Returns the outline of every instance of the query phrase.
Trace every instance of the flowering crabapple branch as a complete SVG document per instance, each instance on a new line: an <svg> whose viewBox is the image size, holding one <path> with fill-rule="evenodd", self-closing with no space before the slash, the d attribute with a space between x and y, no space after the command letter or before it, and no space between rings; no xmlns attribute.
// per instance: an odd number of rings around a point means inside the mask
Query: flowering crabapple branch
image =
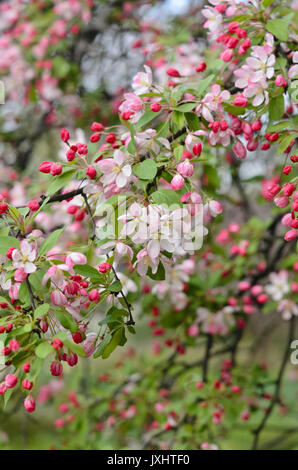
<svg viewBox="0 0 298 470"><path fill-rule="evenodd" d="M162 440L160 447L184 444L184 431L197 448L213 448L218 445L207 442L211 436L219 440L229 422L248 421L254 412L262 417L255 433L255 447L269 417L263 414L264 400L270 399L269 415L276 405L282 406L280 392L287 360L285 356L277 379L274 398L269 398L268 388L272 382L265 364L242 364L236 355L244 336L248 341L257 323L255 317L278 312L281 320L292 322L297 313L297 262L292 252L298 231L297 154L297 128L296 105L290 91L297 76L297 53L294 49L296 15L289 6L253 1L241 3L212 0L202 10L208 44L213 45L202 53L193 41L170 48L157 31L143 27L142 44L146 58L144 68L135 75L116 106L119 113L117 123L95 117L87 132L76 129L75 120L60 130L60 149L53 161L43 161L33 182L25 179L21 186L12 178L0 193L0 338L3 342L0 394L5 405L18 386L25 396L24 407L30 413L36 408L36 382L45 360L51 357L50 372L53 377L63 377L65 367L76 367L81 357L108 358L117 348L125 346L138 318L149 318L146 332L153 338L152 355L134 366L142 371L140 380L133 381L132 358L125 349L120 363L125 364L124 381L115 387L116 378L104 378L100 396L91 401L90 389L90 440L98 430L127 426L129 438L140 430L140 445L151 446ZM59 79L55 80L45 56L54 57L50 45L79 31L56 5L64 21L53 27L49 31L50 43L42 41L32 32L34 54L40 56L41 77L38 84L44 108L48 110L47 122L59 125L49 104L60 97ZM80 406L81 397L71 396L56 427L65 427L89 414L88 406ZM12 48L20 33L13 26L14 36L0 37L0 47ZM91 5L78 2L77 8L83 22L88 21ZM122 439L124 432L113 432L112 440ZM22 59L21 45L12 51ZM188 352L196 359L179 359ZM253 170L264 166L263 177ZM67 66L60 57L60 72ZM145 396L149 407L141 407ZM163 353L166 360L154 360Z"/></svg>

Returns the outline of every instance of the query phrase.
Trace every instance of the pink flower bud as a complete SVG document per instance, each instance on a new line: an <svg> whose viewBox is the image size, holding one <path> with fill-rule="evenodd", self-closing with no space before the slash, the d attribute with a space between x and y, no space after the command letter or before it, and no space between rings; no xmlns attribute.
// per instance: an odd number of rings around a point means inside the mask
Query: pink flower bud
<svg viewBox="0 0 298 470"><path fill-rule="evenodd" d="M57 306L66 305L67 303L67 299L66 297L60 290L56 289L51 294L51 300L53 304L53 305Z"/></svg>
<svg viewBox="0 0 298 470"><path fill-rule="evenodd" d="M171 182L171 185L172 189L176 190L180 190L183 186L185 182L184 178L180 175L178 174L174 176Z"/></svg>
<svg viewBox="0 0 298 470"><path fill-rule="evenodd" d="M178 70L173 68L170 68L166 70L167 75L168 75L172 77L180 77L180 74Z"/></svg>
<svg viewBox="0 0 298 470"><path fill-rule="evenodd" d="M50 173L54 176L60 175L62 173L62 169L63 169L61 164L57 163L52 163L50 171Z"/></svg>
<svg viewBox="0 0 298 470"><path fill-rule="evenodd" d="M88 297L91 302L95 302L95 303L99 302L100 298L100 294L97 289L94 289L90 291Z"/></svg>
<svg viewBox="0 0 298 470"><path fill-rule="evenodd" d="M20 347L20 343L15 339L14 339L10 341L9 344L10 347L13 352L17 352L18 351Z"/></svg>
<svg viewBox="0 0 298 470"><path fill-rule="evenodd" d="M30 371L30 363L28 362L24 364L23 364L22 368L25 373L29 373Z"/></svg>
<svg viewBox="0 0 298 470"><path fill-rule="evenodd" d="M57 377L62 376L63 372L63 367L61 363L57 361L53 361L51 364L50 369L52 375Z"/></svg>
<svg viewBox="0 0 298 470"><path fill-rule="evenodd" d="M234 56L234 51L231 49L227 49L220 53L220 57L224 62L228 62L231 61Z"/></svg>
<svg viewBox="0 0 298 470"><path fill-rule="evenodd" d="M98 132L93 133L90 137L90 141L91 143L95 143L99 141L100 139L100 133Z"/></svg>
<svg viewBox="0 0 298 470"><path fill-rule="evenodd" d="M40 164L39 171L46 174L50 173L52 164L54 163L50 161L45 161Z"/></svg>
<svg viewBox="0 0 298 470"><path fill-rule="evenodd" d="M7 390L7 386L3 383L0 383L0 395L4 395Z"/></svg>
<svg viewBox="0 0 298 470"><path fill-rule="evenodd" d="M17 376L12 374L8 374L5 378L5 384L7 388L14 388L16 385L18 381L18 380Z"/></svg>
<svg viewBox="0 0 298 470"><path fill-rule="evenodd" d="M112 266L111 265L110 263L104 262L100 264L98 269L100 273L103 273L104 274L110 270Z"/></svg>
<svg viewBox="0 0 298 470"><path fill-rule="evenodd" d="M275 85L278 87L286 87L287 85L287 81L282 75L278 75L275 80Z"/></svg>
<svg viewBox="0 0 298 470"><path fill-rule="evenodd" d="M295 239L297 237L298 231L294 229L287 231L285 235L284 236L284 240L287 241L291 241Z"/></svg>
<svg viewBox="0 0 298 470"><path fill-rule="evenodd" d="M78 264L81 265L83 265L87 263L87 259L85 255L81 253L78 252L74 252L72 253L66 257L66 264L71 267Z"/></svg>
<svg viewBox="0 0 298 470"><path fill-rule="evenodd" d="M268 300L268 296L265 294L261 294L257 296L257 302L261 304L265 304Z"/></svg>
<svg viewBox="0 0 298 470"><path fill-rule="evenodd" d="M256 296L261 294L263 291L263 287L260 285L254 285L251 289L251 291L252 295Z"/></svg>
<svg viewBox="0 0 298 470"><path fill-rule="evenodd" d="M49 326L47 321L43 319L41 319L39 323L40 327L45 334L48 330Z"/></svg>
<svg viewBox="0 0 298 470"><path fill-rule="evenodd" d="M249 142L248 142L246 147L248 151L255 151L258 147L258 142L259 141L251 139L253 140L249 140Z"/></svg>
<svg viewBox="0 0 298 470"><path fill-rule="evenodd" d="M150 106L151 111L155 112L159 112L160 111L162 107L161 108L161 104L156 102L157 103L152 103Z"/></svg>
<svg viewBox="0 0 298 470"><path fill-rule="evenodd" d="M244 107L248 105L248 99L242 95L237 95L239 96L236 96L233 103L235 106Z"/></svg>
<svg viewBox="0 0 298 470"><path fill-rule="evenodd" d="M243 411L241 414L241 418L243 421L247 421L250 417L250 415L249 411Z"/></svg>
<svg viewBox="0 0 298 470"><path fill-rule="evenodd" d="M296 188L294 184L290 183L288 183L284 185L283 190L284 195L288 197L292 195Z"/></svg>
<svg viewBox="0 0 298 470"><path fill-rule="evenodd" d="M27 205L32 212L37 211L40 207L38 202L34 200L30 200L32 201L29 201Z"/></svg>
<svg viewBox="0 0 298 470"><path fill-rule="evenodd" d="M196 72L199 72L197 73L204 71L206 68L206 64L205 62L201 62L196 68L196 70L195 68Z"/></svg>
<svg viewBox="0 0 298 470"><path fill-rule="evenodd" d="M247 153L245 148L243 144L239 141L235 143L233 147L233 150L235 154L238 158L243 159L246 157Z"/></svg>
<svg viewBox="0 0 298 470"><path fill-rule="evenodd" d="M190 326L187 331L188 336L193 337L194 337L198 336L199 332L199 328L198 325L194 324Z"/></svg>
<svg viewBox="0 0 298 470"><path fill-rule="evenodd" d="M261 121L257 121L259 120L255 121L252 124L252 129L255 133L255 131L259 131L262 127L262 125Z"/></svg>
<svg viewBox="0 0 298 470"><path fill-rule="evenodd" d="M96 169L92 166L91 166L86 169L86 175L91 179L92 179L96 178L97 174L97 173Z"/></svg>
<svg viewBox="0 0 298 470"><path fill-rule="evenodd" d="M290 165L286 165L283 169L283 174L287 175L291 172L292 168L292 166Z"/></svg>
<svg viewBox="0 0 298 470"><path fill-rule="evenodd" d="M8 209L8 205L5 203L1 203L0 206L0 214L2 214L6 213Z"/></svg>
<svg viewBox="0 0 298 470"><path fill-rule="evenodd" d="M22 382L22 387L25 389L30 391L33 387L33 382L29 381L28 379L24 379Z"/></svg>
<svg viewBox="0 0 298 470"><path fill-rule="evenodd" d="M70 354L66 356L66 361L68 365L72 367L76 365L78 362L78 358L77 354L73 353L70 353Z"/></svg>
<svg viewBox="0 0 298 470"><path fill-rule="evenodd" d="M284 208L288 206L289 202L290 202L288 197L282 196L281 196L274 199L274 204L275 202L276 206L280 208Z"/></svg>
<svg viewBox="0 0 298 470"><path fill-rule="evenodd" d="M223 209L221 205L218 201L213 200L209 202L209 211L212 217L216 217L218 215L222 213Z"/></svg>
<svg viewBox="0 0 298 470"><path fill-rule="evenodd" d="M25 400L24 402L24 406L27 412L31 413L35 411L35 402L34 398L30 395L28 395Z"/></svg>
<svg viewBox="0 0 298 470"><path fill-rule="evenodd" d="M100 131L104 130L104 126L100 123L96 122L93 122L90 128L93 132L102 132Z"/></svg>
<svg viewBox="0 0 298 470"><path fill-rule="evenodd" d="M27 277L27 273L25 272L23 268L20 268L16 270L14 274L14 278L16 282L20 282L21 283L25 281Z"/></svg>
<svg viewBox="0 0 298 470"><path fill-rule="evenodd" d="M249 289L250 289L251 285L248 281L240 281L238 284L238 289L241 291L245 291Z"/></svg>
<svg viewBox="0 0 298 470"><path fill-rule="evenodd" d="M69 140L70 136L69 131L65 129L61 129L60 133L61 139L62 141L67 142Z"/></svg>
<svg viewBox="0 0 298 470"><path fill-rule="evenodd" d="M194 168L192 163L187 160L183 160L185 161L180 162L177 167L177 171L184 177L187 178L192 176L194 171Z"/></svg>
<svg viewBox="0 0 298 470"><path fill-rule="evenodd" d="M83 348L87 357L89 357L94 353L96 345L96 334L92 333L88 333L90 334L87 334L86 340L84 341Z"/></svg>

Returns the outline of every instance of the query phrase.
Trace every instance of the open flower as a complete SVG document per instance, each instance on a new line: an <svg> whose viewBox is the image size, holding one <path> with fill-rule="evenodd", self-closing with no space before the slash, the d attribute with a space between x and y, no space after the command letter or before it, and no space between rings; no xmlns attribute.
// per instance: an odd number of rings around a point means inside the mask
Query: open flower
<svg viewBox="0 0 298 470"><path fill-rule="evenodd" d="M146 65L144 65L146 72L140 72L136 75L134 77L132 83L132 87L137 95L140 95L149 92L152 85L152 72L150 68Z"/></svg>
<svg viewBox="0 0 298 470"><path fill-rule="evenodd" d="M265 89L269 87L265 79L261 79L259 82L255 83L249 83L249 84L246 89L245 87L244 93L243 93L245 97L250 98L254 96L254 98L252 102L253 106L258 106L264 102L264 100L267 105L269 101L268 97L268 93Z"/></svg>
<svg viewBox="0 0 298 470"><path fill-rule="evenodd" d="M287 294L290 290L290 287L288 281L288 273L286 270L282 270L278 273L270 273L269 278L271 283L269 285L265 286L265 289L266 293L270 295L274 301L278 301L282 299L286 293Z"/></svg>
<svg viewBox="0 0 298 470"><path fill-rule="evenodd" d="M283 320L288 320L293 316L298 316L298 307L296 303L292 301L285 299L283 300L281 300L277 308L277 312L281 312Z"/></svg>
<svg viewBox="0 0 298 470"><path fill-rule="evenodd" d="M109 158L103 160L98 163L98 168L102 171L103 175L100 179L104 186L111 185L109 184L116 183L117 187L121 188L125 187L128 183L130 179L132 172L130 164L125 164L126 157L124 153L120 150L116 150L113 159Z"/></svg>
<svg viewBox="0 0 298 470"><path fill-rule="evenodd" d="M251 57L247 58L246 61L247 64L252 71L251 81L256 82L261 80L265 78L272 78L274 74L274 70L275 58L274 54L268 55L264 47L259 46L255 46L251 49L253 50Z"/></svg>
<svg viewBox="0 0 298 470"><path fill-rule="evenodd" d="M151 268L153 275L157 272L159 261L159 244L155 243L155 240L151 240L148 244L147 249L143 249L138 252L136 261L133 266L136 267L137 271L140 276L146 276L149 267Z"/></svg>
<svg viewBox="0 0 298 470"><path fill-rule="evenodd" d="M33 262L36 258L36 251L34 247L26 240L22 240L20 244L20 250L16 249L12 252L12 257L13 263L12 263L15 268L23 268L24 272L29 274L35 272L37 268Z"/></svg>

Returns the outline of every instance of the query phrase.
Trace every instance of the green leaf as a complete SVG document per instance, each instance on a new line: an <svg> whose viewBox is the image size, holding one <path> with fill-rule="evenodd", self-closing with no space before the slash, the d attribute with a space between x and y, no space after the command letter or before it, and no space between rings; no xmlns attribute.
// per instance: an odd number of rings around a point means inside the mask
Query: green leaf
<svg viewBox="0 0 298 470"><path fill-rule="evenodd" d="M270 132L269 133L273 132L277 132L281 130L285 129L292 126L293 125L291 121L282 121L282 122L271 125L266 129L266 132Z"/></svg>
<svg viewBox="0 0 298 470"><path fill-rule="evenodd" d="M295 138L293 134L289 134L289 135L284 136L281 140L277 149L277 152L279 155L284 152L291 143L291 142L295 140Z"/></svg>
<svg viewBox="0 0 298 470"><path fill-rule="evenodd" d="M86 357L86 354L82 345L74 343L73 341L68 338L67 337L64 341L64 345L67 347L74 353L81 357Z"/></svg>
<svg viewBox="0 0 298 470"><path fill-rule="evenodd" d="M262 3L264 8L266 8L272 4L275 0L263 0L263 1Z"/></svg>
<svg viewBox="0 0 298 470"><path fill-rule="evenodd" d="M199 85L197 89L199 94L201 95L207 88L213 80L215 76L216 75L212 74L207 77L199 82Z"/></svg>
<svg viewBox="0 0 298 470"><path fill-rule="evenodd" d="M280 119L283 116L284 112L284 98L282 94L279 95L270 99L269 108L269 116L270 120L276 121Z"/></svg>
<svg viewBox="0 0 298 470"><path fill-rule="evenodd" d="M266 25L266 30L282 41L287 41L289 32L288 26L286 22L280 19L274 19L269 21Z"/></svg>
<svg viewBox="0 0 298 470"><path fill-rule="evenodd" d="M95 279L99 281L103 281L105 280L105 276L97 271L94 267L87 265L75 265L73 268L76 274L81 275L81 276L90 278Z"/></svg>
<svg viewBox="0 0 298 470"><path fill-rule="evenodd" d="M159 204L164 204L168 206L174 205L175 204L179 204L177 205L181 206L180 197L176 190L174 191L166 189L159 189L159 190L152 193L151 197L154 203Z"/></svg>
<svg viewBox="0 0 298 470"><path fill-rule="evenodd" d="M245 113L246 112L245 108L240 107L238 106L232 105L228 103L223 103L223 108L224 106L225 111L235 116L241 115Z"/></svg>
<svg viewBox="0 0 298 470"><path fill-rule="evenodd" d="M155 161L151 159L147 159L142 162L137 164L133 167L134 174L139 178L145 180L153 180L156 175L157 171L157 167Z"/></svg>
<svg viewBox="0 0 298 470"><path fill-rule="evenodd" d="M151 279L161 281L165 280L165 270L164 266L162 262L159 262L158 268L156 273L154 275L152 272L151 268L149 267L147 274Z"/></svg>
<svg viewBox="0 0 298 470"><path fill-rule="evenodd" d="M46 342L41 342L37 347L35 351L36 356L37 356L42 359L44 359L50 354L54 351L53 348L50 343Z"/></svg>
<svg viewBox="0 0 298 470"><path fill-rule="evenodd" d="M120 292L122 289L122 285L120 281L118 280L117 280L111 284L108 288L109 291L112 292Z"/></svg>
<svg viewBox="0 0 298 470"><path fill-rule="evenodd" d="M118 345L124 345L126 341L125 334L125 328L121 327L114 333L111 340L108 345L104 348L104 350L102 354L102 358L105 359L109 357L112 352L116 349Z"/></svg>
<svg viewBox="0 0 298 470"><path fill-rule="evenodd" d="M182 129L184 125L185 119L184 113L178 111L174 111L173 116L173 122L177 125L178 129Z"/></svg>
<svg viewBox="0 0 298 470"><path fill-rule="evenodd" d="M191 111L197 106L197 103L193 103L193 102L191 103L185 103L177 107L173 107L172 110L178 111L184 113Z"/></svg>
<svg viewBox="0 0 298 470"><path fill-rule="evenodd" d="M102 320L98 322L98 325L101 326L114 322L117 323L122 323L116 316L112 315L108 315ZM126 310L125 313L127 314Z"/></svg>
<svg viewBox="0 0 298 470"><path fill-rule="evenodd" d="M100 357L102 354L105 348L109 343L110 342L112 337L111 333L108 332L104 337L104 338L100 344L94 355L94 358Z"/></svg>
<svg viewBox="0 0 298 470"><path fill-rule="evenodd" d="M0 254L6 254L8 249L11 247L20 248L20 244L19 240L13 237L9 236L0 236Z"/></svg>
<svg viewBox="0 0 298 470"><path fill-rule="evenodd" d="M68 330L72 333L74 333L78 330L78 326L75 320L70 313L64 310L55 310L54 312L59 321L64 328Z"/></svg>
<svg viewBox="0 0 298 470"><path fill-rule="evenodd" d="M70 70L70 65L68 61L66 60L61 56L57 56L53 58L53 71L55 76L59 78L63 78L66 77Z"/></svg>
<svg viewBox="0 0 298 470"><path fill-rule="evenodd" d="M4 399L3 409L5 410L10 399L12 395L13 391L13 389L11 388L9 389L5 392Z"/></svg>
<svg viewBox="0 0 298 470"><path fill-rule="evenodd" d="M44 316L48 313L50 306L50 305L46 303L41 305L40 305L35 309L34 314L34 319L40 318Z"/></svg>
<svg viewBox="0 0 298 470"><path fill-rule="evenodd" d="M20 287L18 294L19 299L23 305L24 306L29 306L31 301L29 292L27 284L24 282L23 282Z"/></svg>
<svg viewBox="0 0 298 470"><path fill-rule="evenodd" d="M139 130L154 119L155 118L157 117L157 113L154 112L150 110L147 110L137 123L136 126L137 130Z"/></svg>
<svg viewBox="0 0 298 470"><path fill-rule="evenodd" d="M188 126L191 131L195 131L200 129L201 125L200 121L197 115L193 113L186 113L185 116Z"/></svg>
<svg viewBox="0 0 298 470"><path fill-rule="evenodd" d="M38 253L39 256L46 254L49 251L56 245L60 237L64 230L64 228L60 229L59 229L51 233L51 235L43 241L39 250Z"/></svg>
<svg viewBox="0 0 298 470"><path fill-rule="evenodd" d="M51 195L55 193L65 186L68 181L75 175L75 171L73 170L68 170L64 172L61 175L54 177L53 181L51 182L48 188L46 195L47 196Z"/></svg>
<svg viewBox="0 0 298 470"><path fill-rule="evenodd" d="M184 149L185 148L181 145L177 145L179 146L175 147L174 151L174 155L177 161L180 161L181 160Z"/></svg>

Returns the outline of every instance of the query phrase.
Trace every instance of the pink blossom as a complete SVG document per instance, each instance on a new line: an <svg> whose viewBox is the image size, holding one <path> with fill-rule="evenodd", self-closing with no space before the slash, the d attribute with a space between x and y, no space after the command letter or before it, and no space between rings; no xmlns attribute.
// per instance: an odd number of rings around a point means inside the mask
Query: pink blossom
<svg viewBox="0 0 298 470"><path fill-rule="evenodd" d="M134 77L132 83L132 87L137 95L141 95L149 92L152 85L152 72L150 68L146 65L144 65L146 72L140 72L135 76Z"/></svg>
<svg viewBox="0 0 298 470"><path fill-rule="evenodd" d="M20 250L16 249L12 252L13 267L18 268L22 268L26 274L35 272L37 268L33 263L36 258L36 251L34 247L26 240L22 240L20 244Z"/></svg>
<svg viewBox="0 0 298 470"><path fill-rule="evenodd" d="M183 186L185 182L184 178L180 175L179 174L175 175L171 181L171 186L173 190L180 190Z"/></svg>
<svg viewBox="0 0 298 470"><path fill-rule="evenodd" d="M117 187L121 188L125 187L128 183L130 179L132 173L131 166L126 163L126 158L124 153L120 150L116 150L113 159L109 158L102 160L98 162L98 166L100 170L104 175L100 179L104 186L111 185L109 184L116 183Z"/></svg>
<svg viewBox="0 0 298 470"><path fill-rule="evenodd" d="M60 290L56 289L51 294L51 300L53 304L54 305L59 306L66 305L67 303L67 299L66 297Z"/></svg>
<svg viewBox="0 0 298 470"><path fill-rule="evenodd" d="M183 177L188 178L192 176L194 171L194 167L192 163L187 160L183 160L185 161L179 163L177 167L177 170Z"/></svg>

